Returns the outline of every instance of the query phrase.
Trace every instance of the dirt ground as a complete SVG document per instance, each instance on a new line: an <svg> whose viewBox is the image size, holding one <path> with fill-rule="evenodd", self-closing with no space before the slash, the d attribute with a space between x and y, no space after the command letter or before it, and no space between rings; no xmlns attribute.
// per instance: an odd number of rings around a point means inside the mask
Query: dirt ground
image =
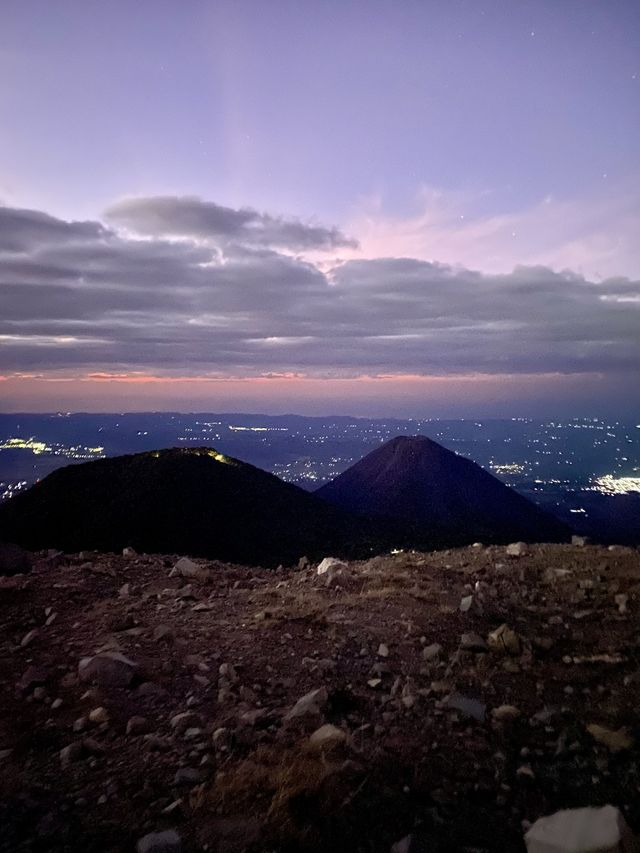
<svg viewBox="0 0 640 853"><path fill-rule="evenodd" d="M179 555L41 554L32 573L0 580L0 847L4 851L132 851L146 834L175 830L169 847L146 841L148 851L385 851L499 851L524 851L523 832L539 817L565 807L610 803L620 807L633 830L640 833L640 666L640 552L622 547L535 545L512 557L505 547L475 547L428 553L399 553L332 567L320 576L315 565L267 571L198 560L177 562Z"/></svg>

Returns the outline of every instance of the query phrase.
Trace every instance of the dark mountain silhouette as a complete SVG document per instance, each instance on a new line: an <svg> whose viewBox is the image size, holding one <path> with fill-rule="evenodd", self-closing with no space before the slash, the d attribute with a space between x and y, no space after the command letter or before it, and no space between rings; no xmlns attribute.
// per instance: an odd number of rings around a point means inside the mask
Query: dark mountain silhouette
<svg viewBox="0 0 640 853"><path fill-rule="evenodd" d="M397 520L405 526L408 542L415 545L443 545L464 544L478 540L488 543L502 543L516 540L535 541L563 541L571 534L569 528L508 487L475 463L448 450L426 436L396 437L370 454L314 493L347 511Z"/></svg>
<svg viewBox="0 0 640 853"><path fill-rule="evenodd" d="M70 552L85 549L116 551L130 545L139 551L151 553L181 553L255 565L291 564L303 555L323 557L329 554L364 556L385 545L372 524L353 517L316 496L259 469L208 448L163 450L103 459L56 470L33 487L0 506L0 540L10 541L33 550L52 547Z"/></svg>

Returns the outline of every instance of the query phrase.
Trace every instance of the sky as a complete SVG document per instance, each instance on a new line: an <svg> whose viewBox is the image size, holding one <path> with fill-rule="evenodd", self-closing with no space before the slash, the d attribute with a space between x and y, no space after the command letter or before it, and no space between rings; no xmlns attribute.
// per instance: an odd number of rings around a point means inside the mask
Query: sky
<svg viewBox="0 0 640 853"><path fill-rule="evenodd" d="M234 0L109 0L1 0L0 55L0 411L222 410L416 416L635 415L640 401L640 6L636 0L366 0Z"/></svg>

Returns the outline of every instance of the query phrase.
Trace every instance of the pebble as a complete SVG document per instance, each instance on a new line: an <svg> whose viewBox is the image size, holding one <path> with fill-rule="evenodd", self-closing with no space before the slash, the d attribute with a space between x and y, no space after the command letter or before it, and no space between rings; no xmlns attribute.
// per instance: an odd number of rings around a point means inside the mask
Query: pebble
<svg viewBox="0 0 640 853"><path fill-rule="evenodd" d="M138 840L136 847L137 853L182 853L182 839L175 830L171 829L165 831L149 833Z"/></svg>

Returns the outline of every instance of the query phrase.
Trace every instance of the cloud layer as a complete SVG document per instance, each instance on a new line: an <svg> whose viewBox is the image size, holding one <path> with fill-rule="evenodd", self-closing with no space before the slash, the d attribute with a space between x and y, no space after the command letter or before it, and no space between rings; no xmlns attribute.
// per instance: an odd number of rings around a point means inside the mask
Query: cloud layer
<svg viewBox="0 0 640 853"><path fill-rule="evenodd" d="M356 243L335 229L188 198L161 197L126 200L110 207L105 222L66 222L38 211L0 207L0 371L5 374L33 372L55 375L66 372L147 373L171 376L254 376L295 372L311 376L500 374L625 373L631 378L640 365L640 282L622 278L595 282L571 272L555 272L545 267L518 267L508 274L488 274L412 258L357 259L318 265L309 260L318 250L338 254Z"/></svg>

